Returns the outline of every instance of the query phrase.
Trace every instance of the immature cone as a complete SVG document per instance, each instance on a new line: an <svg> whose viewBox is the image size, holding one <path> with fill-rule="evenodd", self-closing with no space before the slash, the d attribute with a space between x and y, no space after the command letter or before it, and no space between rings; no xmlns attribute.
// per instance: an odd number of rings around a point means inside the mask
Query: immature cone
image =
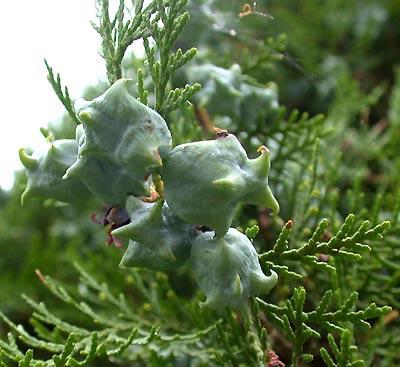
<svg viewBox="0 0 400 367"><path fill-rule="evenodd" d="M75 140L66 139L64 140L58 140L48 143L40 150L36 151L31 155L25 149L20 149L19 156L22 163L26 169L27 179L27 186L21 197L22 204L27 198L36 197L52 198L63 202L72 203L80 202L92 196L84 184L77 179L71 178L64 180L62 178L66 170L76 159L78 149L78 145Z"/></svg>
<svg viewBox="0 0 400 367"><path fill-rule="evenodd" d="M263 273L259 262L257 253L251 242L246 236L235 229L231 228L222 238L214 237L214 232L206 232L199 235L193 243L190 257L194 276L199 286L206 295L207 299L205 305L215 309L227 307L240 310L244 310L247 306L247 302L249 298L258 294L264 294L269 292L273 288L277 281L278 277L276 273L271 270L271 275L267 276Z"/></svg>
<svg viewBox="0 0 400 367"><path fill-rule="evenodd" d="M247 154L235 136L223 132L216 140L196 142L180 145L174 148L165 160L162 174L165 185L165 198L170 208L180 217L187 222L210 227L215 231L217 236L223 236L230 228L235 210L240 203L252 204L270 208L277 214L279 210L279 206L268 185L268 175L270 166L269 151L264 147L260 148L260 156L255 159L248 159Z"/></svg>
<svg viewBox="0 0 400 367"><path fill-rule="evenodd" d="M192 98L195 104L206 109L213 119L223 118L229 117L230 123L226 124L227 119L219 120L218 124L222 123L231 129L242 129L249 132L257 130L257 123L261 120L264 124L267 117L276 115L279 109L278 96L276 85L271 83L268 85L257 84L245 78L239 66L235 64L228 69L209 64L193 65L186 68L186 74L188 81L192 84L196 82L201 83L202 89Z"/></svg>
<svg viewBox="0 0 400 367"><path fill-rule="evenodd" d="M240 117L240 107L243 96L240 91L241 79L241 71L239 65L235 64L230 69L226 69L210 64L196 65L188 67L186 73L188 80L191 84L197 82L201 84L202 88L194 97L194 102L198 105L206 108L212 115L227 116L236 119Z"/></svg>
<svg viewBox="0 0 400 367"><path fill-rule="evenodd" d="M121 262L121 267L145 267L160 270L169 270L180 267L189 257L191 243L197 235L197 231L195 227L184 222L173 213L164 201L159 201L155 203L145 203L134 197L131 196L127 199L126 208L131 218L131 222L112 231L111 235L124 244L128 243L129 246Z"/></svg>
<svg viewBox="0 0 400 367"><path fill-rule="evenodd" d="M79 177L90 189L95 194L108 204L117 205L123 204L129 194L140 196L148 194L147 176L162 166L161 155L167 154L171 146L171 135L164 120L158 113L139 102L133 95L134 81L125 79L121 79L114 83L104 94L90 102L86 102L78 111L79 118L82 122L84 131L80 128L77 132L77 139L79 143L79 152L77 161L68 170L65 177Z"/></svg>
<svg viewBox="0 0 400 367"><path fill-rule="evenodd" d="M267 86L257 86L245 83L242 83L241 90L243 97L241 108L241 114L239 122L239 129L241 129L249 132L256 131L259 127L257 126L259 122L265 125L266 120L272 118L278 114L279 108L277 86L271 83Z"/></svg>

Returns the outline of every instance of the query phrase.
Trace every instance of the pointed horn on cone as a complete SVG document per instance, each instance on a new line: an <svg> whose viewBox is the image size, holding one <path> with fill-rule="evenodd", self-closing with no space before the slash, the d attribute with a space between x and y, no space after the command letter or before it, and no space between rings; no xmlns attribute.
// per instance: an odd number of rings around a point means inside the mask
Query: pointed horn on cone
<svg viewBox="0 0 400 367"><path fill-rule="evenodd" d="M249 165L252 170L254 174L260 177L267 177L269 173L270 167L270 152L268 148L262 145L257 150L257 152L261 153L259 157L252 159L249 161Z"/></svg>
<svg viewBox="0 0 400 367"><path fill-rule="evenodd" d="M19 156L20 160L25 167L30 170L34 170L37 169L38 165L38 163L36 160L26 153L26 152L22 147L19 151Z"/></svg>
<svg viewBox="0 0 400 367"><path fill-rule="evenodd" d="M278 202L272 193L271 189L267 186L262 198L260 198L260 205L271 209L274 215L278 215L280 210L279 204Z"/></svg>

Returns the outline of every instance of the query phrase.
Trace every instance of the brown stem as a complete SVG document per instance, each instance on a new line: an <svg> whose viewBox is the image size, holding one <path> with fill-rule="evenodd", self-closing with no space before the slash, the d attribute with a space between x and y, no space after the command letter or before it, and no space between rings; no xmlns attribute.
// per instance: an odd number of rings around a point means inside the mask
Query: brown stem
<svg viewBox="0 0 400 367"><path fill-rule="evenodd" d="M212 122L207 111L204 107L196 106L195 104L194 109L194 111L199 124L202 128L205 133L213 133L214 129L213 123Z"/></svg>

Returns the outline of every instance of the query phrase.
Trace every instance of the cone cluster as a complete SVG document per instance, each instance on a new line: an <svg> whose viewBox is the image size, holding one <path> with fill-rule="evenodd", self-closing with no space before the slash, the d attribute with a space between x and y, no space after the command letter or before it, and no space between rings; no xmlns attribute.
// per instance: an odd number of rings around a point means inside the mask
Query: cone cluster
<svg viewBox="0 0 400 367"><path fill-rule="evenodd" d="M134 96L134 81L123 79L116 82L101 96L89 102L81 103L77 110L81 124L77 128L75 140L60 140L47 143L43 150L32 153L26 150L20 150L20 158L26 169L28 181L22 200L36 196L50 198L69 203L78 202L93 194L109 206L125 207L130 219L129 223L113 229L110 236L127 248L121 262L121 267L144 267L157 270L174 270L185 264L189 265L199 286L207 297L206 305L214 308L229 307L240 309L246 305L249 297L269 291L277 282L277 276L273 271L268 277L262 272L254 246L246 236L231 227L235 211L240 204L250 204L270 208L278 214L279 206L268 185L270 162L269 150L260 146L258 159L249 159L244 149L234 135L222 131L214 140L194 142L171 148L171 134L165 121L157 112L142 104ZM156 175L162 179L165 197L150 195L158 185L151 179Z"/></svg>

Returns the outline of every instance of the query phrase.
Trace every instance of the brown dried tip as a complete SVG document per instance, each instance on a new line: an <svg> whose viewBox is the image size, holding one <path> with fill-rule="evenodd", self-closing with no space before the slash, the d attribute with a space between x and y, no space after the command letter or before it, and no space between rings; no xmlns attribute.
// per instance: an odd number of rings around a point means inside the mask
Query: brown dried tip
<svg viewBox="0 0 400 367"><path fill-rule="evenodd" d="M107 231L107 235L106 244L109 246L113 245L118 248L122 248L124 245L122 241L118 238L111 235L111 232L115 229L119 227L117 226L112 225Z"/></svg>
<svg viewBox="0 0 400 367"><path fill-rule="evenodd" d="M399 311L397 310L392 310L390 313L385 316L384 320L384 324L386 325L396 320L399 316Z"/></svg>
<svg viewBox="0 0 400 367"><path fill-rule="evenodd" d="M287 221L285 225L286 228L288 229L292 229L294 225L293 219L292 221L291 219Z"/></svg>
<svg viewBox="0 0 400 367"><path fill-rule="evenodd" d="M250 4L246 3L247 4L244 4L242 8L242 12L239 13L239 17L243 17L248 15L252 13L253 11L253 10Z"/></svg>
<svg viewBox="0 0 400 367"><path fill-rule="evenodd" d="M266 153L270 153L269 149L266 146L262 145L257 149L257 152L262 154Z"/></svg>
<svg viewBox="0 0 400 367"><path fill-rule="evenodd" d="M216 127L213 127L214 133L216 134L217 138L224 138L228 136L229 134L227 130Z"/></svg>
<svg viewBox="0 0 400 367"><path fill-rule="evenodd" d="M148 203L153 203L157 201L158 200L160 196L158 192L154 190L152 190L149 197L146 197L142 198L142 201Z"/></svg>
<svg viewBox="0 0 400 367"><path fill-rule="evenodd" d="M118 238L114 236L111 235L111 233L110 233L110 237L111 237L113 244L114 242L115 247L120 248L122 248L124 245L122 241Z"/></svg>
<svg viewBox="0 0 400 367"><path fill-rule="evenodd" d="M42 283L45 283L46 281L44 276L39 269L35 269L35 273L39 279Z"/></svg>

